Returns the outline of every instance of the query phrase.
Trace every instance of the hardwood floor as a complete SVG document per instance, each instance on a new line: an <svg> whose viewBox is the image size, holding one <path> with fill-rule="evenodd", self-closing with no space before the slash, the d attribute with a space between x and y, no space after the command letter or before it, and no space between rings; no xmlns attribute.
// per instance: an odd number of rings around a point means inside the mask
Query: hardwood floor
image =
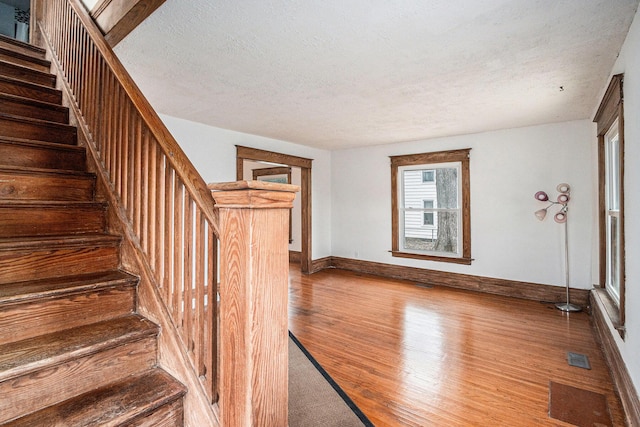
<svg viewBox="0 0 640 427"><path fill-rule="evenodd" d="M608 368L592 332L587 313L563 313L548 304L441 287L425 288L410 282L386 279L338 270L325 270L309 276L300 275L299 265L292 264L289 293L289 328L376 426L566 426L570 425L548 417L549 382L554 381L606 395L613 426L624 426L624 418L620 402L614 392ZM567 365L568 351L588 355L592 370Z"/></svg>

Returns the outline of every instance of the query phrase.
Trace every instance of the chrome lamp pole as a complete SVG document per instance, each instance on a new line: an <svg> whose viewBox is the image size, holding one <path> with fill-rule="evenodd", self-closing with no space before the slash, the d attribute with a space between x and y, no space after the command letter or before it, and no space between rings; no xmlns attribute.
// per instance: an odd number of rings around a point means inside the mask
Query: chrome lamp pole
<svg viewBox="0 0 640 427"><path fill-rule="evenodd" d="M564 226L564 262L565 276L566 302L556 304L556 308L565 312L578 312L582 310L581 306L570 303L569 268L568 233L568 227L567 223L568 215L568 203L570 199L570 185L563 183L558 185L556 189L560 193L557 197L556 201L550 201L546 192L540 190L533 196L539 201L551 203L546 207L535 212L536 218L541 221L545 219L548 209L555 205L559 205L561 207L554 216L554 221Z"/></svg>

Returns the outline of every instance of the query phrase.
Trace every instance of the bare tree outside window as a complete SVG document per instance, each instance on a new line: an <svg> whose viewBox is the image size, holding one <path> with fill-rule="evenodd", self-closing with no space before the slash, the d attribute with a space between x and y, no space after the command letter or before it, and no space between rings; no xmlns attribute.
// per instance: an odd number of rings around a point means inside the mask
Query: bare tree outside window
<svg viewBox="0 0 640 427"><path fill-rule="evenodd" d="M434 251L438 252L453 253L458 253L458 211L440 211L438 217L438 237L435 244ZM454 168L436 169L436 188L439 206L442 208L458 209L458 178L457 169Z"/></svg>

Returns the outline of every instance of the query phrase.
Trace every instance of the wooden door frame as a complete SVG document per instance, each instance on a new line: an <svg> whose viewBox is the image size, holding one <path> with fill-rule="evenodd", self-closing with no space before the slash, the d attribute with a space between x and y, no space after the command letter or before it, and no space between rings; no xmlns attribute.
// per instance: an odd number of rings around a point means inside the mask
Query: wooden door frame
<svg viewBox="0 0 640 427"><path fill-rule="evenodd" d="M236 157L236 180L244 180L244 160L259 161L285 165L292 167L299 167L301 170L301 191L300 193L301 205L301 272L305 274L310 274L312 269L312 239L311 172L313 159L309 159L275 152L236 145L237 156Z"/></svg>

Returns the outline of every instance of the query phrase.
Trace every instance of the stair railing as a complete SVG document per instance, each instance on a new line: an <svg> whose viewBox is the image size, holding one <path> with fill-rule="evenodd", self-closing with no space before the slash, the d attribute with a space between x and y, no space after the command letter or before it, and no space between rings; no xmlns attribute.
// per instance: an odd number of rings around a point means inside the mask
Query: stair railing
<svg viewBox="0 0 640 427"><path fill-rule="evenodd" d="M218 219L211 193L194 167L138 88L78 0L45 0L34 2L36 18L44 42L52 53L53 61L63 76L63 89L70 93L72 108L76 113L79 128L84 131L89 150L95 158L118 205L118 215L125 218L125 234L133 243L137 257L141 252L144 273L151 278L181 339L183 347L211 402L217 400L217 271Z"/></svg>

